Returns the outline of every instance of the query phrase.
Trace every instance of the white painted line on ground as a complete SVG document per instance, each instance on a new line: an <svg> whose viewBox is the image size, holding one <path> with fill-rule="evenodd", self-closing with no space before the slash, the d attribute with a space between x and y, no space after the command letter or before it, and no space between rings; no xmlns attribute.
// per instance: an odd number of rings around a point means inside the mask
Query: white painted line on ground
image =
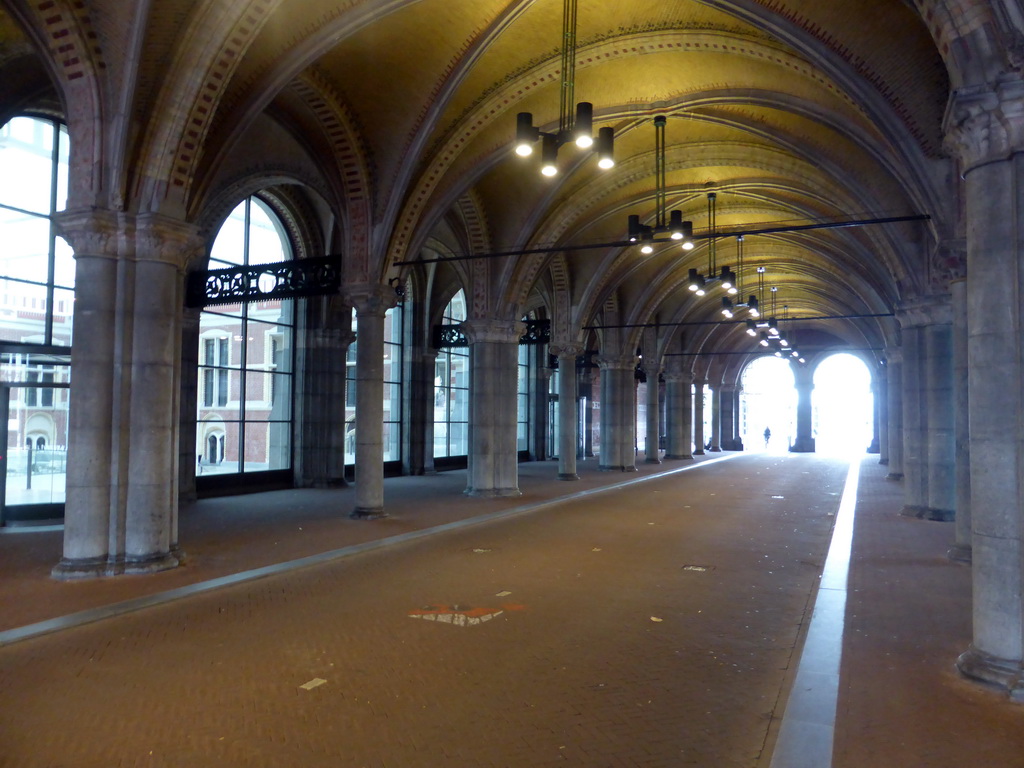
<svg viewBox="0 0 1024 768"><path fill-rule="evenodd" d="M810 623L770 764L770 768L831 768L838 693L848 576L861 458L851 461Z"/></svg>

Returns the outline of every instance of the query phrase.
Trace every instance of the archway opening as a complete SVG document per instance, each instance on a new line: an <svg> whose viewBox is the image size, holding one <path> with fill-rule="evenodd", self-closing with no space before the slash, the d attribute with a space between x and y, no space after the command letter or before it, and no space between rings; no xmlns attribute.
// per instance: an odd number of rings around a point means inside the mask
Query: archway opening
<svg viewBox="0 0 1024 768"><path fill-rule="evenodd" d="M872 442L874 398L871 383L871 374L866 364L857 356L847 353L838 353L825 358L818 366L814 373L813 412L813 423L816 453L839 455L863 454Z"/></svg>
<svg viewBox="0 0 1024 768"><path fill-rule="evenodd" d="M788 361L771 356L765 356L755 360L746 367L741 375L740 418L740 430L745 449L751 451L761 450L786 451L796 438L796 393L793 373Z"/></svg>

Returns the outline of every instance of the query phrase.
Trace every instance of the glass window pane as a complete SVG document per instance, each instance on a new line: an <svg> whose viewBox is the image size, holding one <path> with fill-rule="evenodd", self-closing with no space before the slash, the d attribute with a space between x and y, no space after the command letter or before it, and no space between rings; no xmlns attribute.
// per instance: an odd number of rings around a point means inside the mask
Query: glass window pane
<svg viewBox="0 0 1024 768"><path fill-rule="evenodd" d="M450 398L451 406L450 417L452 421L468 421L468 390L462 389L452 389Z"/></svg>
<svg viewBox="0 0 1024 768"><path fill-rule="evenodd" d="M245 221L245 202L237 206L229 215L220 229L211 248L210 258L225 264L239 265L244 263ZM211 268L219 268L219 265L211 265Z"/></svg>
<svg viewBox="0 0 1024 768"><path fill-rule="evenodd" d="M57 236L54 240L55 261L54 278L55 285L71 289L75 284L75 264L73 251L66 241Z"/></svg>
<svg viewBox="0 0 1024 768"><path fill-rule="evenodd" d="M256 198L252 198L253 204L250 208L250 223L248 264L264 264L290 260L292 256L284 230L277 217L264 203Z"/></svg>
<svg viewBox="0 0 1024 768"><path fill-rule="evenodd" d="M527 425L523 423L519 423L517 426L517 450L523 451L528 450L527 429Z"/></svg>
<svg viewBox="0 0 1024 768"><path fill-rule="evenodd" d="M252 369L262 369L279 372L289 372L291 368L291 354L289 342L292 329L268 323L249 321L247 326L245 367Z"/></svg>
<svg viewBox="0 0 1024 768"><path fill-rule="evenodd" d="M0 251L0 276L20 278L37 282L47 282L49 269L50 225L49 219L0 208L0 230L3 234L4 247Z"/></svg>
<svg viewBox="0 0 1024 768"><path fill-rule="evenodd" d="M57 191L55 205L55 211L63 211L66 207L68 188L69 140L68 134L66 126L60 124L58 136L59 143L58 156Z"/></svg>
<svg viewBox="0 0 1024 768"><path fill-rule="evenodd" d="M0 340L28 343L43 344L47 343L45 336L45 311L47 300L47 291L45 286L0 279Z"/></svg>
<svg viewBox="0 0 1024 768"><path fill-rule="evenodd" d="M25 117L15 117L0 129L0 168L4 169L0 176L0 204L48 215L51 211L52 152L54 139L52 123Z"/></svg>
<svg viewBox="0 0 1024 768"><path fill-rule="evenodd" d="M66 467L68 390L60 388L10 387L9 392L10 417L7 456L6 499L7 505L63 503L65 499L65 477ZM60 380L64 377L60 371L40 371L37 367L38 380Z"/></svg>
<svg viewBox="0 0 1024 768"><path fill-rule="evenodd" d="M197 475L238 473L239 469L238 441L240 432L240 425L238 421L227 421L215 416L201 420L197 426Z"/></svg>
<svg viewBox="0 0 1024 768"><path fill-rule="evenodd" d="M59 346L71 346L72 339L74 304L74 291L56 288L54 292L52 311L53 317L52 337L51 344Z"/></svg>
<svg viewBox="0 0 1024 768"><path fill-rule="evenodd" d="M452 423L450 426L450 455L455 456L460 456L467 455L468 451L468 425L464 423Z"/></svg>
<svg viewBox="0 0 1024 768"><path fill-rule="evenodd" d="M245 421L245 439L243 472L255 472L289 468L290 464L290 425L284 421L275 423L256 421Z"/></svg>
<svg viewBox="0 0 1024 768"><path fill-rule="evenodd" d="M291 418L291 397L292 377L287 374L277 374L250 371L246 373L246 407L245 414L247 418L261 420L287 420Z"/></svg>
<svg viewBox="0 0 1024 768"><path fill-rule="evenodd" d="M384 461L396 461L400 459L400 442L401 432L400 425L396 423L385 423L383 432L384 448Z"/></svg>
<svg viewBox="0 0 1024 768"><path fill-rule="evenodd" d="M434 446L433 455L436 457L445 457L449 455L448 450L448 425L446 420L435 424L434 429Z"/></svg>

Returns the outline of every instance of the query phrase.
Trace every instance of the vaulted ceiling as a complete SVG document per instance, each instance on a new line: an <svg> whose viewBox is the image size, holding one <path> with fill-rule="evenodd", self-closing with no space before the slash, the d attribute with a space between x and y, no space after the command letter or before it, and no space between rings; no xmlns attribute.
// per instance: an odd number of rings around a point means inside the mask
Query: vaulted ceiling
<svg viewBox="0 0 1024 768"><path fill-rule="evenodd" d="M576 248L624 240L630 213L651 224L656 219L654 116L666 115L665 209L680 209L701 234L709 231L707 193L715 191L720 231L925 214L930 221L752 235L745 239L744 291L749 293L759 265L791 317L891 314L899 301L935 290L934 252L941 241L958 236L951 164L942 150L942 120L951 85L941 45L945 15L893 0L579 0L575 99L594 103L595 126L615 129L615 167L600 171L592 154L562 146L555 178L541 177L536 157L520 158L512 151L517 112L528 111L544 131L558 126L563 0L290 0L121 2L94 0L75 12L85 40L93 40L92 65L109 127L120 113L129 117L105 150L110 198L141 209L179 209L194 217L246 162L276 169L274 130L294 141L323 172L325 195L343 209L360 200L362 214L345 213L347 227L365 227L364 241L382 278L398 273L394 263L416 259L425 243L447 231L450 253L538 249L550 252L495 260L488 273L501 288L494 305L518 309L562 290L573 325L702 322L717 318L718 298L697 299L685 286L688 269L708 267L708 239L688 254L668 242L646 257L633 247ZM0 15L0 103L5 111L41 103L41 72L67 103L66 73L32 51L54 47L40 4L3 0ZM806 332L857 346L881 346L896 326L885 318L815 322ZM749 342L737 326L695 326L688 332L691 345L740 349ZM717 239L717 263L735 266L735 237Z"/></svg>

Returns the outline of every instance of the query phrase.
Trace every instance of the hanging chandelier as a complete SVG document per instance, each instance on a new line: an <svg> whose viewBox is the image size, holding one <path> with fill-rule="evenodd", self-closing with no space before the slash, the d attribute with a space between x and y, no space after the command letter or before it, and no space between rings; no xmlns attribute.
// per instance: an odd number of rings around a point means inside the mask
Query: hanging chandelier
<svg viewBox="0 0 1024 768"><path fill-rule="evenodd" d="M692 221L683 221L681 210L668 211L668 219L666 222L666 188L665 129L668 119L663 115L658 115L653 120L655 128L655 221L653 225L641 224L639 215L630 215L627 220L628 240L632 243L641 243L640 249L645 255L653 252L654 238L656 234L669 233L672 240L681 241L681 247L685 252L694 249Z"/></svg>
<svg viewBox="0 0 1024 768"><path fill-rule="evenodd" d="M577 0L563 0L563 44L561 54L561 81L558 130L554 133L541 131L539 127L534 126L532 113L520 112L517 116L516 143L515 152L522 157L533 155L535 142L541 140L541 173L549 178L558 174L557 159L559 147L572 142L581 149L594 151L598 156L598 166L602 169L608 169L614 166L613 148L614 142L614 130L610 127L600 127L596 140L593 135L593 104L589 102L575 103L575 115L573 109L575 83Z"/></svg>

